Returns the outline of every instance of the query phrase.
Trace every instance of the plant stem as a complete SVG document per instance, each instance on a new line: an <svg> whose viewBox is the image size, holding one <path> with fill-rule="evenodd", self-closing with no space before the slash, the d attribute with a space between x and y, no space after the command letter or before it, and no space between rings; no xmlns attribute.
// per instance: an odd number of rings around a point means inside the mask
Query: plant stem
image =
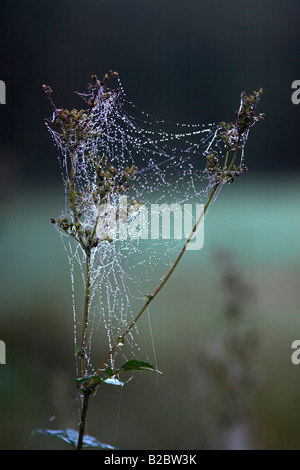
<svg viewBox="0 0 300 470"><path fill-rule="evenodd" d="M81 369L82 377L84 377L86 373L85 360L85 351L87 331L88 321L89 306L90 296L90 271L91 253L91 249L84 242L82 238L79 229L77 232L78 236L78 240L80 244L86 255L86 264L85 293L84 312L83 325L81 347L80 351L81 363ZM73 214L75 227L80 224L78 216L76 204L75 187L75 150L73 150L71 154L71 164L70 187L70 197L71 207Z"/></svg>
<svg viewBox="0 0 300 470"><path fill-rule="evenodd" d="M227 152L225 158L223 169L223 171L226 169L228 158L230 150L227 150Z"/></svg>
<svg viewBox="0 0 300 470"><path fill-rule="evenodd" d="M85 425L87 412L90 394L91 393L87 392L84 395L83 405L82 409L81 418L80 422L78 439L77 446L77 450L81 450L82 448L83 438L85 430Z"/></svg>
<svg viewBox="0 0 300 470"><path fill-rule="evenodd" d="M81 351L80 349L81 357L81 369L82 377L84 377L86 373L85 362L85 353L86 341L88 321L90 294L90 272L91 254L89 250L86 254L86 276L85 283L86 281L85 290L85 297L84 310L83 327L82 332Z"/></svg>
<svg viewBox="0 0 300 470"><path fill-rule="evenodd" d="M91 254L89 250L86 254L86 278L85 293L84 314L83 323L82 338L80 354L81 356L81 372L83 378L86 374L85 357L86 338L87 334L88 318L89 311L90 293L90 272ZM87 412L90 393L88 390L85 391L82 407L77 446L77 450L81 450L84 433L85 429L85 425Z"/></svg>
<svg viewBox="0 0 300 470"><path fill-rule="evenodd" d="M73 213L74 219L74 223L75 227L79 227L77 229L78 240L84 251L87 253L87 249L79 229L80 225L79 217L78 216L76 204L75 185L75 155L76 151L74 149L71 154L71 165L70 186L70 196L71 208Z"/></svg>
<svg viewBox="0 0 300 470"><path fill-rule="evenodd" d="M227 169L229 171L230 171L232 167L236 157L239 147L241 136L241 134L239 134L237 142L235 148L233 156L230 164Z"/></svg>

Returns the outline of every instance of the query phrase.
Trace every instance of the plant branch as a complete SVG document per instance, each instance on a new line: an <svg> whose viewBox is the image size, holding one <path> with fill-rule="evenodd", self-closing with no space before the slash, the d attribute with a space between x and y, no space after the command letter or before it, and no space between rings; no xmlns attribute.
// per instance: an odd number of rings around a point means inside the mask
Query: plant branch
<svg viewBox="0 0 300 470"><path fill-rule="evenodd" d="M80 351L81 363L81 369L82 377L86 376L85 359L85 353L86 341L88 321L89 308L90 298L90 272L91 256L90 252L86 252L86 279L85 291L84 314L83 323L82 336L81 347Z"/></svg>
<svg viewBox="0 0 300 470"><path fill-rule="evenodd" d="M179 263L197 229L207 210L217 190L221 183L216 183L213 188L203 210L200 215L192 230L176 260L172 266L168 273L164 279L153 294L147 296L148 298L147 302L144 305L135 318L115 344L110 350L101 363L97 369L96 374L99 374L102 368L106 362L113 353L120 343L123 343L124 339L134 326L148 306L161 290L169 279Z"/></svg>
<svg viewBox="0 0 300 470"><path fill-rule="evenodd" d="M84 432L85 432L85 426L86 418L88 407L89 400L90 394L89 392L86 392L84 395L83 405L82 410L80 423L79 428L78 440L77 445L77 450L81 450L82 448Z"/></svg>
<svg viewBox="0 0 300 470"><path fill-rule="evenodd" d="M241 134L239 133L238 139L236 144L233 156L230 164L227 169L227 171L230 171L233 165L238 151L241 138Z"/></svg>

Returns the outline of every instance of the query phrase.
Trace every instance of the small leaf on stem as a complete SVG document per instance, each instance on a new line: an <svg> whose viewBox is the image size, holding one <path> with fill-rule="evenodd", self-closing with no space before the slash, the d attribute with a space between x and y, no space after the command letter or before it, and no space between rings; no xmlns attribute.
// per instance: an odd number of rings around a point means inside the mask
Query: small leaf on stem
<svg viewBox="0 0 300 470"><path fill-rule="evenodd" d="M126 371L132 371L136 370L137 371L148 370L152 371L157 372L162 375L164 375L160 371L156 369L150 364L146 362L135 360L130 360L120 368L119 372Z"/></svg>
<svg viewBox="0 0 300 470"><path fill-rule="evenodd" d="M36 432L42 435L53 437L55 437L65 442L75 448L76 448L77 444L78 436L78 431L68 428L69 429L61 430L41 429L37 429ZM104 443L100 442L95 438L86 434L83 438L82 448L88 448L109 449L113 450L117 448Z"/></svg>

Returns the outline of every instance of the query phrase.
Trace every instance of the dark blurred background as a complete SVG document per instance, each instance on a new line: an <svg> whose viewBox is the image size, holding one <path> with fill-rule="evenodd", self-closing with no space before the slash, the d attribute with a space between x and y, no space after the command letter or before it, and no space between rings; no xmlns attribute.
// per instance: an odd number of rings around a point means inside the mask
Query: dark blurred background
<svg viewBox="0 0 300 470"><path fill-rule="evenodd" d="M232 186L224 189L207 219L204 249L198 252L189 252L169 285L151 307L151 319L159 367L164 373L157 386L156 379L142 375L130 382L121 395L114 390L94 398L88 431L99 439L124 448L168 449L199 448L300 448L300 419L298 403L300 385L299 368L291 363L291 342L300 338L299 305L299 135L300 107L291 103L292 82L300 78L299 62L300 44L299 35L300 5L298 1L177 0L143 1L100 0L39 2L30 1L0 2L1 27L0 77L6 84L6 105L0 105L0 251L1 267L0 337L7 345L7 365L0 365L0 449L54 448L58 443L31 434L36 427L76 427L78 417L74 388L73 325L68 264L58 237L48 221L60 213L64 200L56 150L44 125L44 117L51 117L51 109L41 89L43 83L52 86L57 107L80 107L82 102L72 91L84 91L93 73L101 77L110 69L118 71L128 97L141 109L160 118L179 122L204 123L233 120L243 90L249 92L262 86L264 90L259 111L266 113L265 121L252 129L246 151L246 161L249 171ZM234 321L228 313L222 287L232 270L230 263L221 269L215 259L220 247L229 252L251 292L244 307L244 297L235 300L244 310ZM141 322L141 334L151 355L152 348L146 319ZM238 417L232 403L233 397L239 408ZM218 354L207 353L207 344ZM238 281L229 281L231 288ZM244 292L237 283L237 292Z"/></svg>

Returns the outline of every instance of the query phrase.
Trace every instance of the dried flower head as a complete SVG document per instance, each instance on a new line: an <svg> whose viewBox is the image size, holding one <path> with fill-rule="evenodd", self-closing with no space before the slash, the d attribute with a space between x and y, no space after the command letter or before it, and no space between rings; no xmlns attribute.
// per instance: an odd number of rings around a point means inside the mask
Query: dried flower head
<svg viewBox="0 0 300 470"><path fill-rule="evenodd" d="M236 123L229 123L221 122L218 127L220 140L226 150L225 158L219 151L211 150L206 154L207 164L207 171L211 177L215 184L232 183L238 176L247 171L247 167L241 163L237 166L234 164L239 150L243 151L245 145L248 137L249 130L255 123L264 119L264 114L256 114L256 107L260 99L263 90L261 89L257 92L254 91L252 95L248 96L244 91L241 95L240 109L236 112ZM229 156L230 152L234 152L230 161ZM221 164L222 160L225 162Z"/></svg>

